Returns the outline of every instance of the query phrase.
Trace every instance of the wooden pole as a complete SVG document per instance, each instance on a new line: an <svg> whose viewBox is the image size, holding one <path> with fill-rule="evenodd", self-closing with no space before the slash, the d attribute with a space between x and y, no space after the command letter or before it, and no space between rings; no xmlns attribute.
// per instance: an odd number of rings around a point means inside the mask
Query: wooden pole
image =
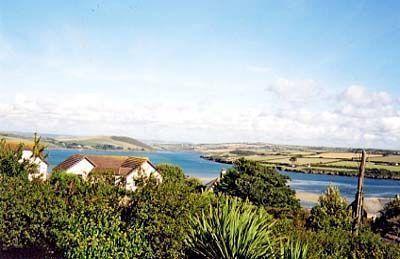
<svg viewBox="0 0 400 259"><path fill-rule="evenodd" d="M359 173L357 191L355 199L355 206L356 204L355 211L355 215L354 230L356 234L358 234L358 230L361 224L363 209L363 182L365 173L366 159L366 151L362 149L362 154L361 161L359 169Z"/></svg>

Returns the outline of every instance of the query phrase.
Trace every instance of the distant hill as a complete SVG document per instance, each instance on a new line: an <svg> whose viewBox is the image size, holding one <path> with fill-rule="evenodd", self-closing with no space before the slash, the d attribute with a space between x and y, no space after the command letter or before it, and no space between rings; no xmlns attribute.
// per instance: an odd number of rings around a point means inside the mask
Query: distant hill
<svg viewBox="0 0 400 259"><path fill-rule="evenodd" d="M146 144L133 138L122 136L67 136L43 134L42 138L42 142L50 148L62 148L85 149L119 150L149 151L155 150L152 146ZM8 142L18 143L22 142L23 143L28 144L32 143L32 138L33 134L29 134L25 133L21 134L17 133L10 133L6 132L4 133L0 133L0 138L5 138Z"/></svg>
<svg viewBox="0 0 400 259"><path fill-rule="evenodd" d="M153 147L135 139L129 137L119 136L111 136L110 138L115 141L117 141L127 143L136 146L141 147L152 151Z"/></svg>
<svg viewBox="0 0 400 259"><path fill-rule="evenodd" d="M98 149L109 150L134 150L149 151L154 150L152 147L133 138L122 136L98 136L76 137L58 137L52 138L54 144L68 148Z"/></svg>

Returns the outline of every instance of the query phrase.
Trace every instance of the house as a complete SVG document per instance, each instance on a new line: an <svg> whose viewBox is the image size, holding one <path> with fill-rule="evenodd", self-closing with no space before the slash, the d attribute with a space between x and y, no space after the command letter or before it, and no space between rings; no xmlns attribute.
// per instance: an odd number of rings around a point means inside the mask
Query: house
<svg viewBox="0 0 400 259"><path fill-rule="evenodd" d="M46 180L47 178L47 174L48 166L47 162L38 157L33 157L33 152L30 150L23 150L22 153L22 157L20 161L19 162L27 161L32 164L37 166L37 173L31 174L28 175L28 179L31 181L35 178L43 180Z"/></svg>
<svg viewBox="0 0 400 259"><path fill-rule="evenodd" d="M114 175L116 184L123 180L126 189L134 191L137 188L136 183L137 180L145 178L154 177L157 182L162 182L162 178L159 172L157 172L156 167L150 162L148 158L140 157L116 156L88 155L76 154L71 156L54 168L54 171L62 171L81 176L86 179L91 172L98 171L111 171Z"/></svg>
<svg viewBox="0 0 400 259"><path fill-rule="evenodd" d="M223 177L227 172L227 170L225 169L221 169L220 174L220 175L209 182L205 184L206 190L213 190L220 182Z"/></svg>

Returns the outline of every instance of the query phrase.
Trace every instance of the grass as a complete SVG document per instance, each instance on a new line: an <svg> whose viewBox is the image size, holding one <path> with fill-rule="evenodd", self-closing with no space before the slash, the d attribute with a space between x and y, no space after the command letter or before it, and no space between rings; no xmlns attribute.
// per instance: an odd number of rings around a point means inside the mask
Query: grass
<svg viewBox="0 0 400 259"><path fill-rule="evenodd" d="M400 165L400 155L389 155L391 156L387 156L375 157L369 158L369 161L373 162L377 162L392 163L399 163Z"/></svg>
<svg viewBox="0 0 400 259"><path fill-rule="evenodd" d="M293 163L296 165L296 166L307 165L316 165L334 162L339 161L339 159L326 159L322 158L304 157L300 157L302 158L297 158L296 162ZM287 158L283 158L272 160L268 160L269 163L291 165L292 163L290 160L290 157L285 157Z"/></svg>
<svg viewBox="0 0 400 259"><path fill-rule="evenodd" d="M327 158L346 159L354 159L352 158L358 159L362 156L361 155L360 153L344 152L325 152L327 153L322 153L310 156L311 157ZM367 156L371 158L374 157L382 157L382 155L378 154L371 154Z"/></svg>
<svg viewBox="0 0 400 259"><path fill-rule="evenodd" d="M339 168L351 168L358 169L360 165L360 163L356 161L340 161L338 162L330 163L326 166L328 167ZM367 162L366 167L368 169L384 169L389 171L400 172L400 166L396 166L384 164L376 164L369 162Z"/></svg>
<svg viewBox="0 0 400 259"><path fill-rule="evenodd" d="M214 150L207 152L212 156L222 158L223 161L234 161L241 157L251 160L260 162L267 166L302 172L308 172L332 174L351 175L357 174L361 157L360 152L340 151L314 148L301 150L299 149L293 149L277 148L269 150L263 150L263 152L258 152L262 149L250 148L252 147L242 148L240 149L254 152L255 154L244 155L236 154L228 150L224 150L224 152L218 152L221 150ZM376 178L400 179L400 166L395 164L400 164L400 155L393 155L384 156L379 153L374 154L368 154L367 161L367 177ZM290 161L292 157L297 157L295 162Z"/></svg>

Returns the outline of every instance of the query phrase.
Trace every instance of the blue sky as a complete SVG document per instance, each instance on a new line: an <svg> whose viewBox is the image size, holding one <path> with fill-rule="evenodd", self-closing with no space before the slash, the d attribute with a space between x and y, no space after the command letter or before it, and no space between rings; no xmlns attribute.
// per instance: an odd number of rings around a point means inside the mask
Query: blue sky
<svg viewBox="0 0 400 259"><path fill-rule="evenodd" d="M292 144L400 148L400 48L400 17L398 1L286 1L0 1L0 125L2 130L36 131L49 133L90 134L119 134L145 139L159 139L171 141L214 142L261 141Z"/></svg>

